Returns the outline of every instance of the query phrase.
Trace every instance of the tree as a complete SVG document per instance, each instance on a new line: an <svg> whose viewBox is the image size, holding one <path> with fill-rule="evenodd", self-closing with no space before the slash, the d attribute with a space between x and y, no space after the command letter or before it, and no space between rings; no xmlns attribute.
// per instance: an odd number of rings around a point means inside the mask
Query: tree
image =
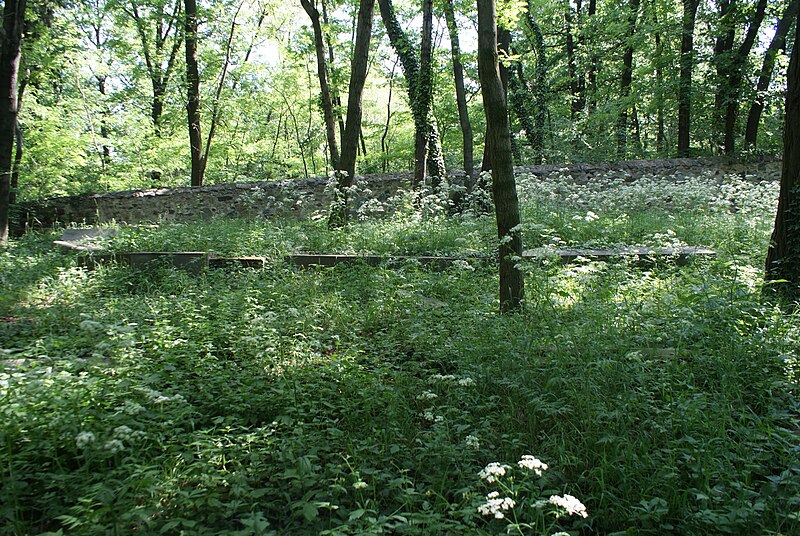
<svg viewBox="0 0 800 536"><path fill-rule="evenodd" d="M334 204L328 222L330 227L337 227L346 224L348 220L349 210L348 190L354 183L356 162L362 114L362 96L367 74L374 5L374 0L360 0L356 29L356 38L352 56L345 129L342 144L339 168L336 172L339 202Z"/></svg>
<svg viewBox="0 0 800 536"><path fill-rule="evenodd" d="M423 20L422 35L419 59L415 53L410 39L400 26L391 0L378 0L381 16L392 46L399 57L408 88L409 104L411 108L415 127L415 168L411 186L421 185L430 171L427 165L431 145L438 143L438 135L435 135L435 126L431 112L432 91L433 89L431 53L432 47L432 0L423 0ZM437 162L435 173L440 173L444 166Z"/></svg>
<svg viewBox="0 0 800 536"><path fill-rule="evenodd" d="M18 101L18 75L25 18L26 0L5 0L3 10L3 31L0 42L0 245L6 245L8 238L9 216L12 170L12 153L17 125Z"/></svg>
<svg viewBox="0 0 800 536"><path fill-rule="evenodd" d="M640 4L640 0L629 0L628 4L627 23L627 28L625 38L620 90L621 107L618 118L617 129L617 155L620 160L625 157L627 149L628 112L630 108L630 98L633 74L634 36L636 32L636 26L639 8Z"/></svg>
<svg viewBox="0 0 800 536"><path fill-rule="evenodd" d="M497 48L496 10L494 0L477 0L478 14L478 67L487 125L487 134L491 152L492 168L492 186L499 242L500 309L502 313L521 312L524 295L524 277L518 266L522 253L522 245L519 208L511 154L511 140L507 106L499 68Z"/></svg>
<svg viewBox="0 0 800 536"><path fill-rule="evenodd" d="M451 50L457 106L462 135L463 157L463 168L467 177L471 178L474 172L474 161L473 132L468 112L463 69L461 58L458 27L456 23L453 0L443 0L443 9L451 43Z"/></svg>
<svg viewBox="0 0 800 536"><path fill-rule="evenodd" d="M766 50L756 86L756 94L748 112L745 135L745 146L756 147L758 129L765 102L765 95L769 88L775 68L775 62L779 51L785 48L786 38L800 7L800 0L791 0L777 22L774 36Z"/></svg>
<svg viewBox="0 0 800 536"><path fill-rule="evenodd" d="M327 140L330 156L332 169L337 170L339 166L339 150L336 132L336 120L334 110L334 104L328 79L328 67L325 52L325 46L319 12L314 4L309 0L301 0L301 4L311 20L314 39L318 76L321 94L321 105L323 112Z"/></svg>
<svg viewBox="0 0 800 536"><path fill-rule="evenodd" d="M187 89L187 113L190 147L191 169L191 186L196 187L202 186L205 163L203 152L201 129L199 78L199 73L197 51L197 29L198 29L196 0L184 0L185 10L185 45Z"/></svg>
<svg viewBox="0 0 800 536"><path fill-rule="evenodd" d="M166 92L174 70L183 35L179 30L181 7L181 0L152 0L150 4L142 0L119 0L121 8L133 21L152 88L151 117L156 133L160 133L161 120Z"/></svg>
<svg viewBox="0 0 800 536"><path fill-rule="evenodd" d="M767 281L775 281L775 286L783 296L795 301L800 299L800 49L796 43L792 50L787 76L787 90L785 104L785 119L783 135L784 146L779 198L775 223L766 260L765 271ZM796 24L796 35L800 35L800 16Z"/></svg>
<svg viewBox="0 0 800 536"><path fill-rule="evenodd" d="M683 10L682 14L680 60L680 69L678 89L678 146L677 151L679 156L689 156L690 142L692 83L692 74L694 67L694 31L697 12L700 0L682 0Z"/></svg>
<svg viewBox="0 0 800 536"><path fill-rule="evenodd" d="M740 46L734 50L738 5L735 0L721 0L720 5L720 14L719 21L721 29L715 44L713 62L716 67L718 79L715 100L716 113L719 119L718 124L722 126L722 137L725 154L733 154L735 147L735 128L740 104L739 99L747 59L756 41L759 29L764 18L768 0L757 0L755 10L749 19L746 31Z"/></svg>

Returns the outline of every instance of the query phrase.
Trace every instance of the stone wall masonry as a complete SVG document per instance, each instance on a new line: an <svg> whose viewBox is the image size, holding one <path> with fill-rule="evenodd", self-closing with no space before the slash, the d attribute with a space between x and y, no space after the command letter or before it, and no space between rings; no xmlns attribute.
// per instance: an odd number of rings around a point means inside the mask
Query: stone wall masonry
<svg viewBox="0 0 800 536"><path fill-rule="evenodd" d="M152 222L185 221L223 217L259 218L282 217L308 218L327 209L331 201L325 177L308 179L259 182L244 182L195 188L183 187L102 193L40 200L18 204L13 208L12 231L17 235L29 228L49 228L71 225L94 225L112 222L134 224ZM781 163L780 158L766 158L744 161L725 158L713 158L630 161L613 164L591 164L549 165L517 168L517 173L527 173L542 177L557 173L568 175L577 183L622 177L629 182L645 176L654 176L680 180L703 174L721 178L730 173L759 180L776 180L780 178ZM356 207L371 197L384 202L410 183L410 173L400 173L355 177L363 190L355 200ZM457 183L463 181L463 174L454 173L449 180Z"/></svg>

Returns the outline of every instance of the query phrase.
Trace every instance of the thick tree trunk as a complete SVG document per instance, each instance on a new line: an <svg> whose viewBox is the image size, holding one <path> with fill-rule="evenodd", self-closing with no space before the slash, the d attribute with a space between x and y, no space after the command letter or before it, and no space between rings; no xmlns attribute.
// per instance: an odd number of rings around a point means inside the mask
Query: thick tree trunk
<svg viewBox="0 0 800 536"><path fill-rule="evenodd" d="M629 0L628 7L628 26L626 31L623 58L620 87L620 91L621 109L618 116L617 131L617 156L621 161L625 158L627 150L628 124L628 111L630 107L630 99L633 70L633 55L634 51L633 42L633 38L636 32L636 26L639 8L640 4L640 0Z"/></svg>
<svg viewBox="0 0 800 536"><path fill-rule="evenodd" d="M332 167L333 170L338 169L339 155L339 150L336 132L336 121L331 92L328 80L328 71L325 53L325 47L319 13L310 0L301 0L301 4L311 20L314 37L317 66L317 71L321 93L321 104Z"/></svg>
<svg viewBox="0 0 800 536"><path fill-rule="evenodd" d="M497 26L496 30L497 40L497 49L498 57L508 57L511 53L511 43L512 39L510 31ZM491 141L488 131L488 125L487 125L482 159L480 172L492 171L492 157L493 151L490 145ZM500 78L503 90L503 96L505 100L507 109L508 97L509 75L508 68L501 62L499 62L499 68ZM481 188L485 185L480 184Z"/></svg>
<svg viewBox="0 0 800 536"><path fill-rule="evenodd" d="M800 190L800 114L800 47L793 46L787 77L787 89L784 132L784 150L778 209L773 233L767 256L765 268L767 280L776 282L773 286L784 296L794 301L800 300ZM800 17L796 25L798 35L800 35Z"/></svg>
<svg viewBox="0 0 800 536"><path fill-rule="evenodd" d="M478 59L479 75L484 103L493 170L492 190L494 199L499 242L500 309L502 313L521 312L524 295L524 278L517 266L522 254L522 245L519 209L511 156L511 141L506 100L499 69L497 50L496 15L494 0L477 0L478 12Z"/></svg>
<svg viewBox="0 0 800 536"><path fill-rule="evenodd" d="M196 187L202 186L204 173L204 157L202 153L202 146L199 85L199 75L197 53L197 9L196 0L185 0L185 43L187 78L187 114L190 146L191 164L191 186Z"/></svg>
<svg viewBox="0 0 800 536"><path fill-rule="evenodd" d="M745 137L745 146L755 147L757 142L757 135L761 117L764 107L764 98L771 82L775 66L776 57L779 51L785 48L787 35L792 27L800 5L800 0L792 0L790 4L786 7L777 23L775 33L765 54L756 87L756 95L750 107L747 118Z"/></svg>
<svg viewBox="0 0 800 536"><path fill-rule="evenodd" d="M0 38L0 245L7 245L8 237L12 171L12 155L18 111L18 74L24 26L26 0L5 0L3 11L3 32Z"/></svg>
<svg viewBox="0 0 800 536"><path fill-rule="evenodd" d="M682 16L680 62L680 69L678 91L678 145L677 150L678 156L684 157L689 156L690 149L692 83L692 76L694 64L694 33L696 16L700 0L682 0L683 12Z"/></svg>
<svg viewBox="0 0 800 536"><path fill-rule="evenodd" d="M342 144L339 169L336 171L338 199L332 208L328 222L330 227L338 227L347 224L349 213L348 189L354 184L355 169L362 115L362 96L366 78L369 59L369 52L374 4L374 0L360 0L356 30L355 43L352 56L345 129Z"/></svg>
<svg viewBox="0 0 800 536"><path fill-rule="evenodd" d="M443 7L451 44L451 50L457 106L462 134L463 158L463 166L465 174L469 180L474 173L474 149L472 128L468 113L464 80L463 68L461 58L458 28L455 19L453 0L444 0Z"/></svg>

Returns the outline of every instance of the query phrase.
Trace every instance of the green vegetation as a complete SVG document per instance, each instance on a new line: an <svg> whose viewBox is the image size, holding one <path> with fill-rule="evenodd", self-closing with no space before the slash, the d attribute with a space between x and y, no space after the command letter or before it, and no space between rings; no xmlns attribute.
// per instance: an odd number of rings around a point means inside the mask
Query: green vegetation
<svg viewBox="0 0 800 536"><path fill-rule="evenodd" d="M264 254L272 261L266 271L209 272L196 276L159 266L147 271L111 266L88 272L75 268L75 257L52 249L53 233L27 235L0 252L0 534L500 534L508 528L527 534L796 534L800 529L800 452L798 448L797 349L800 327L797 315L762 299L763 259L774 212L777 185L732 178L720 183L702 177L681 185L649 180L603 188L520 177L525 246L690 244L715 247L719 257L687 265L583 262L567 266L549 263L526 267L527 300L524 315L498 317L495 270L465 263L434 273L414 265L297 270L281 263L290 251L490 254L496 246L491 218L446 217L432 209L423 216L406 209L385 220L354 223L346 233L317 224L282 221L220 221L120 230L110 249L209 250L219 254ZM585 504L589 517L565 515L570 495Z"/></svg>

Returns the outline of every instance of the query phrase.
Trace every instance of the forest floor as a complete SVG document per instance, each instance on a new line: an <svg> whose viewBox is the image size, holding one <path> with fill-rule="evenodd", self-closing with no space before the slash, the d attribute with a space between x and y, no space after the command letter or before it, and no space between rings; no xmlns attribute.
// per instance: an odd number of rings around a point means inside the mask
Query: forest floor
<svg viewBox="0 0 800 536"><path fill-rule="evenodd" d="M383 220L366 219L336 231L314 222L223 220L120 229L104 245L110 251L206 251L223 256L264 255L266 269L190 273L164 266L139 269L111 264L89 271L78 267L76 255L53 248L56 232L27 234L0 254L0 534L497 534L505 532L531 534L797 534L800 530L800 408L797 383L800 324L795 308L764 297L763 263L777 199L777 185L732 178L721 183L700 177L681 185L652 179L606 188L520 178L525 247L709 247L718 254L679 266L668 260L643 265L634 260L526 263L525 313L507 317L497 315L497 271L490 265L459 262L442 271L430 271L412 260L396 265L299 269L282 261L288 253L490 256L497 250L493 217L449 216L444 208L410 203Z"/></svg>

